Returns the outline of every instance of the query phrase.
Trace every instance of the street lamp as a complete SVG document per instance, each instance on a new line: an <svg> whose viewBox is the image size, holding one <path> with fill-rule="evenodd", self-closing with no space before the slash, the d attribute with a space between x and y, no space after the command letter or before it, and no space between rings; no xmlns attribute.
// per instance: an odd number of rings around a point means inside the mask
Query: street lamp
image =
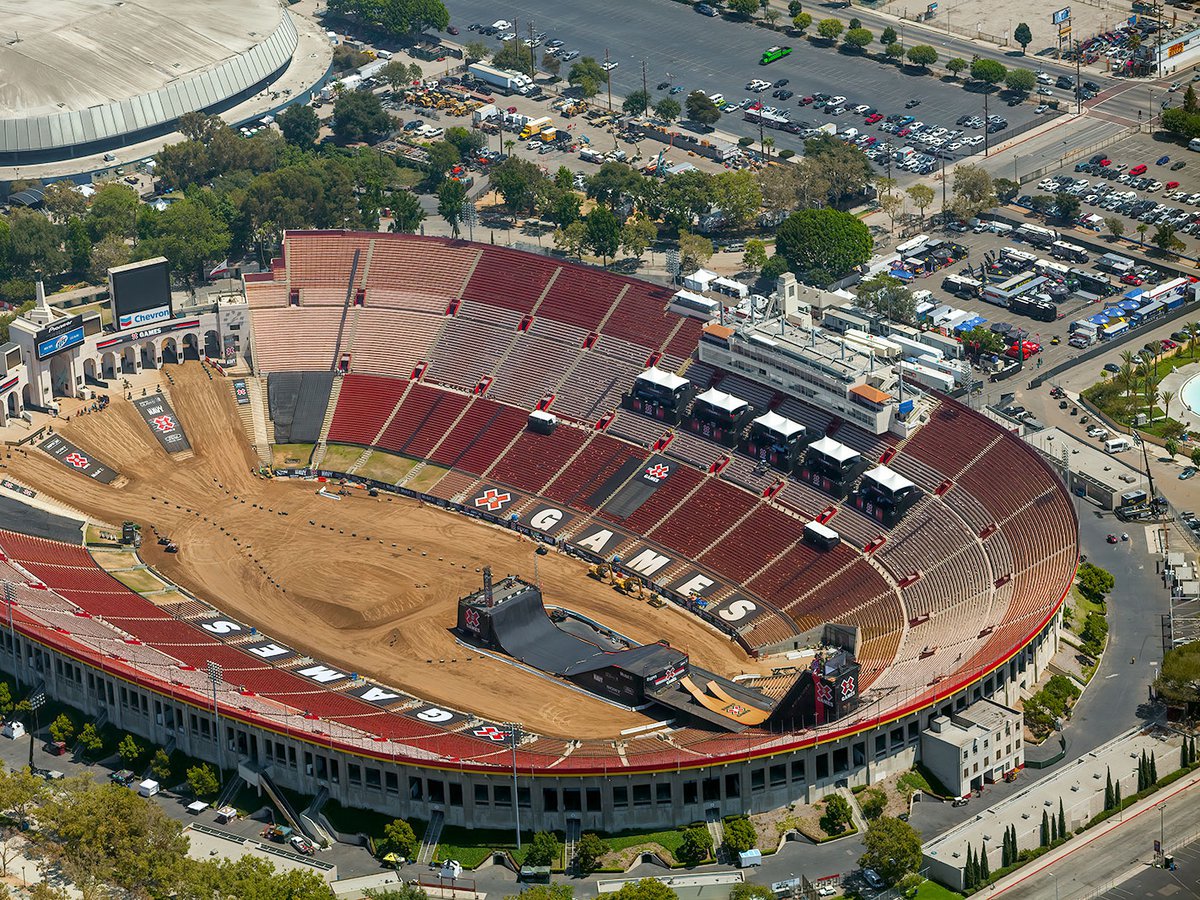
<svg viewBox="0 0 1200 900"><path fill-rule="evenodd" d="M516 842L516 849L520 852L521 844L519 802L517 778L516 749L520 739L520 726L513 722L507 722L504 726L508 733L511 749L512 771L512 783L515 836Z"/></svg>
<svg viewBox="0 0 1200 900"><path fill-rule="evenodd" d="M29 761L28 763L31 775L33 771L33 760L34 746L36 739L36 734L39 728L38 723L38 710L46 701L46 694L40 691L29 698L29 705L34 717L34 730L30 733L29 756Z"/></svg>
<svg viewBox="0 0 1200 900"><path fill-rule="evenodd" d="M1160 830L1159 853L1160 861L1165 867L1165 858L1166 854L1165 849L1165 801L1158 806L1160 814Z"/></svg>
<svg viewBox="0 0 1200 900"><path fill-rule="evenodd" d="M1052 872L1047 873L1054 879L1055 893L1055 900L1059 900L1058 880L1056 873Z"/></svg>
<svg viewBox="0 0 1200 900"><path fill-rule="evenodd" d="M212 693L214 717L214 739L219 781L223 789L223 770L221 762L221 748L219 732L219 710L217 698L217 687L223 680L223 665L210 660L206 665L207 674L212 686Z"/></svg>

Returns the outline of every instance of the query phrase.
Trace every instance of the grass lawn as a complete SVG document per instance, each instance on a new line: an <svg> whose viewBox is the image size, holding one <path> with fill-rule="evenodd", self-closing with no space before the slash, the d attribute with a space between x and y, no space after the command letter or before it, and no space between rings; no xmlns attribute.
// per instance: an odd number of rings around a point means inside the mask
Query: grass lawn
<svg viewBox="0 0 1200 900"><path fill-rule="evenodd" d="M189 601L190 598L176 590L170 590L165 593L159 594L155 594L146 598L157 605L162 606Z"/></svg>
<svg viewBox="0 0 1200 900"><path fill-rule="evenodd" d="M364 448L352 445L328 444L320 468L340 472L346 472L358 459L362 455Z"/></svg>
<svg viewBox="0 0 1200 900"><path fill-rule="evenodd" d="M912 895L908 895L915 900L961 900L963 895L955 892L933 881L925 880Z"/></svg>
<svg viewBox="0 0 1200 900"><path fill-rule="evenodd" d="M103 528L90 524L86 527L85 534L85 543L90 545L95 544L99 545L116 546L120 544L120 529L114 529Z"/></svg>
<svg viewBox="0 0 1200 900"><path fill-rule="evenodd" d="M302 468L307 466L312 454L315 444L276 444L272 445L272 460L274 468Z"/></svg>
<svg viewBox="0 0 1200 900"><path fill-rule="evenodd" d="M518 865L522 864L533 837L533 832L522 832L522 850L517 852L513 832L509 830L468 828L456 826L445 826L435 853L437 860L456 859L467 869L472 869L485 862L493 851L509 850ZM556 833L560 843L560 856L553 868L562 868L561 845L565 835ZM423 834L423 823L419 830L416 823L411 823L418 834Z"/></svg>
<svg viewBox="0 0 1200 900"><path fill-rule="evenodd" d="M333 800L329 800L322 808L322 812L334 829L345 834L365 834L376 840L382 838L385 826L394 821L397 817L372 810L357 808L345 807ZM422 839L426 824L416 820L409 820L418 841Z"/></svg>
<svg viewBox="0 0 1200 900"><path fill-rule="evenodd" d="M617 852L641 845L652 843L658 844L675 855L682 845L683 839L683 831L679 828L665 831L653 832L623 832L613 835L602 835L603 839L609 844L613 852Z"/></svg>
<svg viewBox="0 0 1200 900"><path fill-rule="evenodd" d="M427 492L449 469L430 464L426 466L406 487L418 492Z"/></svg>
<svg viewBox="0 0 1200 900"><path fill-rule="evenodd" d="M139 593L151 591L165 590L169 586L159 579L147 569L134 569L127 571L112 573L114 578L134 591Z"/></svg>
<svg viewBox="0 0 1200 900"><path fill-rule="evenodd" d="M1093 602L1084 597L1079 591L1077 587L1072 587L1069 604L1071 613L1068 623L1069 630L1080 638L1088 613L1096 613L1102 615L1106 614L1105 606Z"/></svg>
<svg viewBox="0 0 1200 900"><path fill-rule="evenodd" d="M393 484L400 480L417 465L418 461L414 459L375 450L363 466L355 473L388 484Z"/></svg>
<svg viewBox="0 0 1200 900"><path fill-rule="evenodd" d="M100 567L108 571L131 568L142 564L135 554L129 552L115 551L102 552L93 552L93 559Z"/></svg>

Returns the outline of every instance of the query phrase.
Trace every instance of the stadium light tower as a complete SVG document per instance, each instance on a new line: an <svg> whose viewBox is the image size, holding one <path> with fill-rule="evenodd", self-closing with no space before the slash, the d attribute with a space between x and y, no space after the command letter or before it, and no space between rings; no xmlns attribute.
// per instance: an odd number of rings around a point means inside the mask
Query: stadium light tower
<svg viewBox="0 0 1200 900"><path fill-rule="evenodd" d="M38 710L46 701L46 696L44 692L40 691L29 698L29 705L34 717L34 726L33 730L30 734L29 755L29 761L28 763L31 774L33 771L33 761L34 745L36 741L36 734L39 729L38 722Z"/></svg>
<svg viewBox="0 0 1200 900"><path fill-rule="evenodd" d="M217 687L223 680L223 666L211 660L206 665L207 675L212 686L212 693L214 716L214 740L216 751L216 761L218 769L218 775L220 783L223 789L223 769L221 763L221 746L219 732L219 710L217 698Z"/></svg>
<svg viewBox="0 0 1200 900"><path fill-rule="evenodd" d="M517 779L516 749L520 739L520 726L513 722L506 722L504 727L508 733L511 747L514 819L516 849L520 852L521 844L519 802Z"/></svg>

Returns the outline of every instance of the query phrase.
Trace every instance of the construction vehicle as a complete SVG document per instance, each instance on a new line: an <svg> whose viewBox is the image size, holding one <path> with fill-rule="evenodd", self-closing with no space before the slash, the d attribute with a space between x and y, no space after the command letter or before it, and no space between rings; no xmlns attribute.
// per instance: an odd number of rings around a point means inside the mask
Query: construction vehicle
<svg viewBox="0 0 1200 900"><path fill-rule="evenodd" d="M612 576L611 566L606 563L602 564L594 565L589 566L588 572L589 576L603 583L610 583Z"/></svg>
<svg viewBox="0 0 1200 900"><path fill-rule="evenodd" d="M614 588L627 595L635 599L641 599L646 592L641 580L635 577L628 577L622 578L618 577L614 579Z"/></svg>
<svg viewBox="0 0 1200 900"><path fill-rule="evenodd" d="M526 122L519 134L519 139L526 140L534 136L539 135L542 131L551 126L551 118L548 116L543 116Z"/></svg>
<svg viewBox="0 0 1200 900"><path fill-rule="evenodd" d="M540 132L539 136L541 141L546 144L552 143L559 138L560 134L556 128L552 127L548 127Z"/></svg>
<svg viewBox="0 0 1200 900"><path fill-rule="evenodd" d="M667 606L668 602L661 597L657 592L651 592L648 601L649 605L655 608L662 608Z"/></svg>

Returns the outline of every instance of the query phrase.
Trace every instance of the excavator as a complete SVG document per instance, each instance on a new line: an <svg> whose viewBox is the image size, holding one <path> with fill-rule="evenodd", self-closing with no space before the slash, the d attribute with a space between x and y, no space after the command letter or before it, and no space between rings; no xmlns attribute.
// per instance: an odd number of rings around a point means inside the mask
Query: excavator
<svg viewBox="0 0 1200 900"><path fill-rule="evenodd" d="M606 563L594 564L589 566L588 571L589 576L603 583L611 583L612 577L612 573L611 566Z"/></svg>

